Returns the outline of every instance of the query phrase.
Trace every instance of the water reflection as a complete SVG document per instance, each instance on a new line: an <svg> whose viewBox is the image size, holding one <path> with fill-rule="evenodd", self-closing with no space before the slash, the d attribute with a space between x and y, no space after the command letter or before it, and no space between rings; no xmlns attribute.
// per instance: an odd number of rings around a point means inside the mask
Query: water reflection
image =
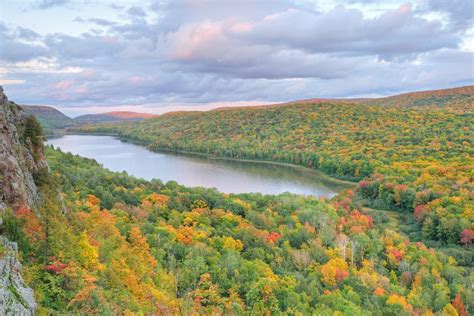
<svg viewBox="0 0 474 316"><path fill-rule="evenodd" d="M47 143L60 148L64 151L95 159L105 167L113 171L125 171L131 175L148 180L156 178L166 182L172 180L186 186L214 187L223 192L230 193L259 192L265 194L276 194L287 192L298 194L332 197L345 186L332 181L316 172L304 168L274 164L210 158L197 155L183 154L168 152L151 152L145 148L134 144L123 142L111 136L66 135L59 138L51 139Z"/></svg>

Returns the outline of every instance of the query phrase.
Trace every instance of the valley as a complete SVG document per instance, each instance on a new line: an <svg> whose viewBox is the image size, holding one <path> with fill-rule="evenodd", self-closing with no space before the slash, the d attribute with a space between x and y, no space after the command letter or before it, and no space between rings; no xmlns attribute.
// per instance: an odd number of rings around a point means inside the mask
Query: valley
<svg viewBox="0 0 474 316"><path fill-rule="evenodd" d="M172 149L208 154L212 156L274 161L293 164L315 169L335 178L359 182L357 196L366 206L405 213L411 213L422 228L423 236L417 237L434 245L459 244L464 229L469 235L474 214L472 173L474 164L473 154L474 124L473 114L474 86L453 89L419 92L381 99L365 100L355 103L325 100L321 102L303 101L276 106L219 110L206 112L184 112L167 114L140 124L86 125L78 130L87 133L111 134L145 144L152 150ZM450 220L444 219L447 212Z"/></svg>
<svg viewBox="0 0 474 316"><path fill-rule="evenodd" d="M263 0L157 0L135 1L23 0L0 2L0 284L0 316L100 315L107 316L474 316L474 1L410 0Z"/></svg>
<svg viewBox="0 0 474 316"><path fill-rule="evenodd" d="M450 309L462 313L472 309L473 251L469 231L472 227L472 183L469 179L472 168L472 95L462 94L442 102L420 101L412 107L401 104L372 105L334 101L296 103L278 106L167 114L142 121L105 123L94 122L67 128L67 133L81 133L50 139L44 148L49 169L41 168L32 173L41 203L17 208L8 206L2 212L2 235L17 243L26 284L34 290L37 303L31 303L40 313L65 312L98 314L135 313L187 314L259 314L267 312L291 314L296 310L304 314L409 315L424 312L447 313ZM19 128L25 147L34 140L37 159L42 159L42 131L30 116L26 128ZM133 142L125 144L114 136ZM176 153L180 151L193 152L198 155ZM329 175L346 181L330 180ZM429 101L432 93L423 93Z"/></svg>

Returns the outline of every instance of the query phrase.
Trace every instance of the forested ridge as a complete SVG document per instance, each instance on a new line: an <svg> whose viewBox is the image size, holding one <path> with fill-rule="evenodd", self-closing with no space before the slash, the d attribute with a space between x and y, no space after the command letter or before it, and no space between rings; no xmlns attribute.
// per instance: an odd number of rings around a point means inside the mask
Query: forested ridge
<svg viewBox="0 0 474 316"><path fill-rule="evenodd" d="M472 253L474 206L473 198L474 146L474 85L461 88L413 93L378 99L350 102L302 101L290 104L257 108L224 109L206 112L185 112L171 113L140 123L113 125L94 125L83 127L81 132L114 134L120 137L146 143L153 150L169 149L197 152L217 156L277 161L291 163L317 169L331 176L360 182L354 198L369 207L413 214L413 231L410 237L414 240L423 240L433 245L463 245L467 251L460 255L466 264L472 263Z"/></svg>
<svg viewBox="0 0 474 316"><path fill-rule="evenodd" d="M88 123L107 122L136 121L142 120L148 118L154 117L157 115L125 111L116 111L97 114L91 114L81 115L74 118L69 117L53 107L47 106L39 106L21 105L21 107L27 114L35 116L42 126L46 135L51 136L62 132L64 129Z"/></svg>
<svg viewBox="0 0 474 316"><path fill-rule="evenodd" d="M23 275L28 284L34 288L39 305L38 314L77 314L252 315L270 314L301 315L333 315L337 312L346 315L431 315L466 315L473 312L472 272L456 265L455 260L420 243L409 242L404 236L384 227L382 217L365 215L353 201L354 193L349 190L332 202L297 195L223 194L213 189L198 188L190 189L171 182L164 184L157 180L149 182L106 170L94 161L47 148L46 153L51 170L37 175L36 180L40 188L42 204L37 210L24 208L3 214L4 232L9 238L18 242L24 264ZM58 189L62 192L63 202L57 199Z"/></svg>

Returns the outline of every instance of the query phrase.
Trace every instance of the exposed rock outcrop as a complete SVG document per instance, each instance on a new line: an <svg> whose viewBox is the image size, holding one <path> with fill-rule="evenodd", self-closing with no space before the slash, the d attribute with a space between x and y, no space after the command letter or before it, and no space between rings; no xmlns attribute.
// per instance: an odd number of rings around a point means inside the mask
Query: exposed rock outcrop
<svg viewBox="0 0 474 316"><path fill-rule="evenodd" d="M44 158L43 145L37 122L29 117L19 106L9 101L3 92L3 88L0 85L0 215L8 208L17 209L21 206L37 207L39 203L39 194L34 180L35 176L48 167ZM26 287L21 276L21 265L18 259L18 253L17 244L8 240L2 234L3 224L0 216L0 315L34 315L37 307L32 289Z"/></svg>
<svg viewBox="0 0 474 316"><path fill-rule="evenodd" d="M21 269L21 265L17 257L17 248L16 243L8 241L5 237L0 236L0 315L34 315L37 305L34 298L33 290L24 286L24 283L20 274Z"/></svg>
<svg viewBox="0 0 474 316"><path fill-rule="evenodd" d="M30 139L24 136L27 127L28 117L20 107L9 101L3 92L3 88L0 85L0 201L3 201L6 205L16 208L22 205L34 206L38 205L39 198L33 175L43 168L47 168L47 164L45 160L42 146L35 147Z"/></svg>

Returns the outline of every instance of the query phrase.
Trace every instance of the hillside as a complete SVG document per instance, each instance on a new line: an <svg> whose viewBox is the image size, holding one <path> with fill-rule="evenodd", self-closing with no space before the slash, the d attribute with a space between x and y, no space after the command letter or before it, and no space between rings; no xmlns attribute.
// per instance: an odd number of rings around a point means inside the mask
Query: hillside
<svg viewBox="0 0 474 316"><path fill-rule="evenodd" d="M372 105L393 106L413 107L420 106L439 106L455 108L457 107L462 108L469 108L474 101L474 85L462 87L438 90L431 90L407 93L383 98L369 99L361 102Z"/></svg>
<svg viewBox="0 0 474 316"><path fill-rule="evenodd" d="M107 123L129 121L138 121L155 117L158 116L153 114L141 113L126 111L118 111L96 114L92 114L82 115L72 119L53 107L45 106L36 106L22 105L22 107L26 113L36 117L44 128L46 134L49 135L64 131L65 129L79 126L83 124L98 123Z"/></svg>
<svg viewBox="0 0 474 316"><path fill-rule="evenodd" d="M96 114L88 114L79 116L74 118L74 122L79 124L90 123L108 122L131 121L138 121L155 117L158 115L151 114L141 113L126 111L114 111L116 112L111 112Z"/></svg>
<svg viewBox="0 0 474 316"><path fill-rule="evenodd" d="M218 111L182 113L162 116L139 124L84 126L82 132L96 132L113 134L147 143L150 148L192 151L218 156L286 162L313 168L338 178L360 181L357 198L370 207L413 214L415 220L410 237L414 240L423 240L437 246L450 245L469 245L474 238L473 226L474 211L472 173L474 169L474 86L461 88L408 94L379 100L375 103L311 102L259 108L230 109ZM465 254L460 246L458 259L468 263L473 256L472 247L467 247Z"/></svg>
<svg viewBox="0 0 474 316"><path fill-rule="evenodd" d="M394 232L382 214L367 215L351 190L331 201L295 195L223 194L213 189L183 187L174 182L163 184L159 179L149 182L106 170L94 161L46 147L46 155L51 171L36 172L35 179L39 189L40 203L10 207L1 212L2 233L17 244L27 282L34 289L38 304L38 314L101 314L226 315L271 314L356 315L466 314L473 312L472 272L457 265L454 259ZM42 147L41 136L28 128L23 143ZM15 306L21 309L31 291L12 290L9 286L7 293L27 294ZM242 110L211 113L216 116L231 113L244 123ZM149 120L154 123L183 117L178 115ZM5 247L0 247L0 263L5 253ZM258 122L263 118L251 112ZM36 303L32 302L29 309L33 311ZM10 270L18 273L18 265ZM224 127L215 119L215 126Z"/></svg>
<svg viewBox="0 0 474 316"><path fill-rule="evenodd" d="M402 236L383 228L381 217L369 217L357 210L357 206L347 201L350 195L334 203L288 194L273 196L250 194L231 195L204 188L189 189L172 182L164 184L158 181L148 182L105 170L93 161L48 149L47 154L53 174L59 176L69 212L66 218L60 215L50 227L55 252L59 255L48 263L46 272L54 287L41 287L42 303L56 311L101 314L127 310L134 313L228 315L242 314L289 313L294 310L309 314L400 315L446 311L450 308L465 311L463 303L472 300L468 271L455 266L453 260L418 243L410 243ZM59 240L70 240L66 245ZM66 289L63 296L56 296ZM32 245L39 248L41 242Z"/></svg>
<svg viewBox="0 0 474 316"><path fill-rule="evenodd" d="M279 105L300 104L309 103L313 104L318 103L353 103L370 105L387 106L415 107L426 106L439 106L460 107L464 107L474 102L474 85L466 86L446 89L411 92L387 97L375 98L324 99L310 99L294 101Z"/></svg>
<svg viewBox="0 0 474 316"><path fill-rule="evenodd" d="M256 106L226 107L220 107L211 111L223 111L232 109L265 108L271 108L292 105L314 104L323 103L331 103L360 104L386 106L401 106L405 107L424 106L448 106L453 107L458 106L463 107L473 102L474 89L474 85L460 87L447 89L419 91L401 94L387 97L375 98L315 98L291 101L289 102Z"/></svg>
<svg viewBox="0 0 474 316"><path fill-rule="evenodd" d="M25 111L25 112L36 117L40 122L46 131L50 131L56 129L62 129L74 125L74 121L72 119L53 107L45 106L33 106L23 105L21 106Z"/></svg>
<svg viewBox="0 0 474 316"><path fill-rule="evenodd" d="M25 285L21 274L22 266L18 259L18 251L16 243L11 241L18 241L8 233L10 226L6 216L13 209L17 209L28 206L34 208L38 207L40 203L40 197L38 175L45 171L48 167L44 157L41 128L36 120L25 114L21 108L14 103L9 101L3 92L3 88L0 85L0 216L0 315L33 315L37 307L33 294L33 290Z"/></svg>

